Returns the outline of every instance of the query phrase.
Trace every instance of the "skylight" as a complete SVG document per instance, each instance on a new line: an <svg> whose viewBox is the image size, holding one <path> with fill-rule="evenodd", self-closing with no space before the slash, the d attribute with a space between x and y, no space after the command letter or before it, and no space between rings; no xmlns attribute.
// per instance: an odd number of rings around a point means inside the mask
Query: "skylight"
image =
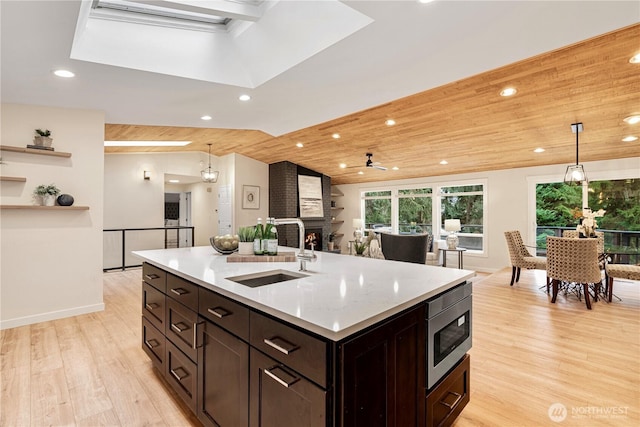
<svg viewBox="0 0 640 427"><path fill-rule="evenodd" d="M226 31L228 25L234 20L256 21L259 17L258 9L263 0L224 0L216 3L216 7L183 0L165 0L150 2L142 0L93 0L91 17L95 18L134 23L154 25L201 30L221 30Z"/></svg>

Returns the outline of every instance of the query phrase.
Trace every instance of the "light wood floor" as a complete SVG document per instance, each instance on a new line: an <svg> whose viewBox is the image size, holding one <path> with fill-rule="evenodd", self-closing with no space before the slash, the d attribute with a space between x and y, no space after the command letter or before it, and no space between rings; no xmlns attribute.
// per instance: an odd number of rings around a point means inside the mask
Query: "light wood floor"
<svg viewBox="0 0 640 427"><path fill-rule="evenodd" d="M480 426L640 426L640 283L616 282L613 291L624 299L611 304L601 301L594 304L591 311L573 297L559 297L557 305L550 304L547 294L537 288L544 283L544 271L523 271L519 284L509 287L510 269L477 279L474 286L472 370L471 375L471 401L456 422L455 427ZM0 426L96 425L131 426L145 425L198 426L198 422L152 371L150 362L140 347L140 270L104 274L104 295L106 311L2 331L0 338L1 385L0 410ZM551 404L563 404L568 416L562 423L553 422L547 413Z"/></svg>

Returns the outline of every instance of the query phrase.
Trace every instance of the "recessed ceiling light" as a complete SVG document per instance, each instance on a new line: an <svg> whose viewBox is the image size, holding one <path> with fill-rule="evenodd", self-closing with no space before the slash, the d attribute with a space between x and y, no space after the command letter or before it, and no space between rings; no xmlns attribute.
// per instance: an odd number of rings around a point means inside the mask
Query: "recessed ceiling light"
<svg viewBox="0 0 640 427"><path fill-rule="evenodd" d="M205 115L201 117L201 120L203 120L207 121L212 119L212 117L208 115Z"/></svg>
<svg viewBox="0 0 640 427"><path fill-rule="evenodd" d="M74 73L68 70L60 69L56 70L54 70L54 74L59 77L68 78L74 77L75 75Z"/></svg>
<svg viewBox="0 0 640 427"><path fill-rule="evenodd" d="M449 163L447 162L449 161L443 160L439 162L441 165L445 165Z"/></svg>
<svg viewBox="0 0 640 427"><path fill-rule="evenodd" d="M631 115L633 116L629 116L623 119L623 121L629 124L635 124L640 122L640 115Z"/></svg>
<svg viewBox="0 0 640 427"><path fill-rule="evenodd" d="M533 150L536 153L541 153L545 151L545 149L540 147L537 148Z"/></svg>
<svg viewBox="0 0 640 427"><path fill-rule="evenodd" d="M172 183L178 183L181 182L177 179L171 179L167 182Z"/></svg>
<svg viewBox="0 0 640 427"><path fill-rule="evenodd" d="M239 96L239 100L242 101L248 101L252 98L250 96L246 94L243 94Z"/></svg>
<svg viewBox="0 0 640 427"><path fill-rule="evenodd" d="M173 146L185 146L191 143L191 141L104 141L104 146L109 147L149 147L160 146L164 147Z"/></svg>
<svg viewBox="0 0 640 427"><path fill-rule="evenodd" d="M503 89L500 93L501 96L506 97L514 95L517 93L517 89L516 89L512 87L508 87L508 88Z"/></svg>
<svg viewBox="0 0 640 427"><path fill-rule="evenodd" d="M393 165L392 170L396 171L400 169L398 168L400 167L394 166Z"/></svg>
<svg viewBox="0 0 640 427"><path fill-rule="evenodd" d="M625 137L621 140L624 142L632 142L638 140L638 138L639 137L630 135Z"/></svg>
<svg viewBox="0 0 640 427"><path fill-rule="evenodd" d="M388 126L392 126L396 124L395 120L391 119L387 119L385 122L386 125Z"/></svg>
<svg viewBox="0 0 640 427"><path fill-rule="evenodd" d="M363 175L365 173L363 171L359 171L358 173L359 175Z"/></svg>
<svg viewBox="0 0 640 427"><path fill-rule="evenodd" d="M297 145L296 146L300 148L304 147L303 143L299 142L295 144Z"/></svg>
<svg viewBox="0 0 640 427"><path fill-rule="evenodd" d="M339 166L339 167L343 169L347 167L348 166L344 163L340 163Z"/></svg>
<svg viewBox="0 0 640 427"><path fill-rule="evenodd" d="M640 53L637 53L629 59L629 62L633 64L637 64L640 63Z"/></svg>
<svg viewBox="0 0 640 427"><path fill-rule="evenodd" d="M339 139L340 137L341 136L337 133L335 133L331 136L335 139Z"/></svg>

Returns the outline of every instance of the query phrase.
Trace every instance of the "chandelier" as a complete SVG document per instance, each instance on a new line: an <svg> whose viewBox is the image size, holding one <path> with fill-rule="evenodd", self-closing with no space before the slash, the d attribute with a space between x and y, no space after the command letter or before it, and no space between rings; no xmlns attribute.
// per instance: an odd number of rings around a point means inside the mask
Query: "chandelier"
<svg viewBox="0 0 640 427"><path fill-rule="evenodd" d="M210 144L206 144L209 146L208 153L208 167L201 171L201 176L203 181L205 182L212 183L216 183L218 178L219 172L220 171L214 171L211 166L211 160L210 155L211 147L212 143L208 143Z"/></svg>

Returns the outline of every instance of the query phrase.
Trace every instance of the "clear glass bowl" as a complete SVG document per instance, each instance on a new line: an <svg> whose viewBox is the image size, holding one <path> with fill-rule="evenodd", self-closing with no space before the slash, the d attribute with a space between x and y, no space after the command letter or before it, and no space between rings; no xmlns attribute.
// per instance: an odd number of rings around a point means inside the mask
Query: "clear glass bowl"
<svg viewBox="0 0 640 427"><path fill-rule="evenodd" d="M230 240L228 237L222 236L215 236L215 237L210 237L210 244L215 250L221 254L225 255L233 253L238 251L238 241L237 237L232 236ZM216 241L216 237L218 238Z"/></svg>

